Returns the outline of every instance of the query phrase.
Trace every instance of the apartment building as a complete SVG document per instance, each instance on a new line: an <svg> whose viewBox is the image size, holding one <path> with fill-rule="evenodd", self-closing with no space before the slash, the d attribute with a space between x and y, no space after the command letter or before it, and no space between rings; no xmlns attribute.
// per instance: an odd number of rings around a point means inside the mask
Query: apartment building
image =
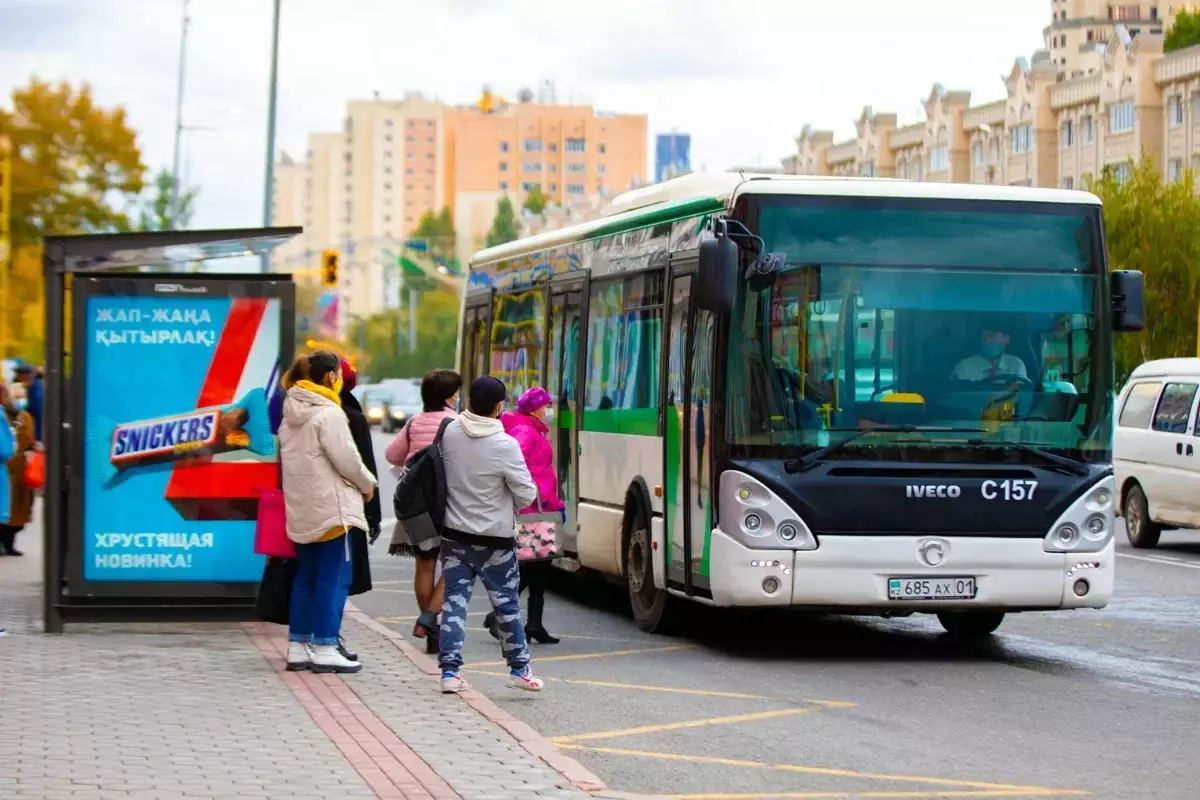
<svg viewBox="0 0 1200 800"><path fill-rule="evenodd" d="M888 146L894 155L895 177L936 182L962 182L967 180L969 167L968 143L963 124L965 114L970 106L970 93L963 91L948 91L940 84L935 84L923 104L925 115L921 121L890 131Z"/></svg>
<svg viewBox="0 0 1200 800"><path fill-rule="evenodd" d="M1184 170L1190 167L1195 172L1200 173L1200 45L1168 54L1154 62L1154 81L1162 96L1163 126L1162 166L1168 179L1176 180L1182 177Z"/></svg>
<svg viewBox="0 0 1200 800"><path fill-rule="evenodd" d="M964 131L970 147L970 167L964 182L1027 186L1055 185L1057 177L1057 147L1056 118L1050 103L1050 92L1056 81L1056 70L1044 53L1038 53L1032 63L1023 58L1016 59L1005 78L1005 99L968 109L963 113Z"/></svg>
<svg viewBox="0 0 1200 800"><path fill-rule="evenodd" d="M364 317L394 303L400 289L397 271L388 268L389 253L409 237L425 213L449 207L455 218L460 258L481 247L501 197L508 195L518 209L536 184L553 204L566 206L595 195L624 190L644 182L647 173L648 133L646 116L599 113L589 106L505 102L488 96L478 106L453 107L413 92L401 100L350 101L343 132L311 134L304 164L279 162L276 177L275 224L304 224L305 234L275 258L276 269L312 267L322 249L333 248L342 252L341 289L344 317ZM299 173L304 174L303 190L296 189ZM303 204L290 199L302 190Z"/></svg>
<svg viewBox="0 0 1200 800"><path fill-rule="evenodd" d="M1122 24L1133 39L1141 34L1162 35L1171 24L1179 11L1189 9L1192 4L1170 0L1142 0L1136 3L1124 0L1051 0L1051 20L1044 30L1045 47L1060 80L1068 80L1099 71L1105 45L1113 38L1115 25Z"/></svg>

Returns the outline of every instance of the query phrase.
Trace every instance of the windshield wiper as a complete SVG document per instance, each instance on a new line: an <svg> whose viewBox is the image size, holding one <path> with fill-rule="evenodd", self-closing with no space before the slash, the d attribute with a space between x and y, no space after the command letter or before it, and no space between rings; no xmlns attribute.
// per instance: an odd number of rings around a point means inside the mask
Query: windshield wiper
<svg viewBox="0 0 1200 800"><path fill-rule="evenodd" d="M998 446L1006 446L1039 457L1065 472L1080 477L1086 476L1091 472L1085 463L1069 457L1059 455L1037 447L1023 443L1003 440L992 441L979 439L973 439L966 443L973 447Z"/></svg>
<svg viewBox="0 0 1200 800"><path fill-rule="evenodd" d="M785 462L784 469L790 474L807 471L812 468L832 454L839 451L852 442L866 435L874 433L948 432L959 432L982 433L982 429L965 429L949 427L912 425L878 425L867 428L858 429L851 435L831 445L815 450L800 458Z"/></svg>

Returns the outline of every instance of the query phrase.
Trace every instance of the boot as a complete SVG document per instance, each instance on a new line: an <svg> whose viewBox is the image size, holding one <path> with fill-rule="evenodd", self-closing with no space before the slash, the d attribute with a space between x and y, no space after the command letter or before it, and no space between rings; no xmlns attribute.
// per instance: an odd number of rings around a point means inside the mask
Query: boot
<svg viewBox="0 0 1200 800"><path fill-rule="evenodd" d="M543 624L542 619L544 608L544 594L530 592L528 619L525 628L526 637L540 644L557 644L561 640L548 633Z"/></svg>
<svg viewBox="0 0 1200 800"><path fill-rule="evenodd" d="M342 637L339 635L338 640L337 649L343 658L349 661L360 661L357 653L348 649Z"/></svg>
<svg viewBox="0 0 1200 800"><path fill-rule="evenodd" d="M13 554L13 544L15 540L15 533L7 525L0 525L0 556L10 555Z"/></svg>
<svg viewBox="0 0 1200 800"><path fill-rule="evenodd" d="M427 632L426 641L426 654L438 654L440 651L440 631L437 627Z"/></svg>
<svg viewBox="0 0 1200 800"><path fill-rule="evenodd" d="M286 668L289 672L310 670L311 665L311 654L306 644L301 642L289 642L287 654L287 664Z"/></svg>
<svg viewBox="0 0 1200 800"><path fill-rule="evenodd" d="M315 673L357 673L363 668L361 663L347 659L339 653L336 645L315 645L311 647L312 653L311 671Z"/></svg>

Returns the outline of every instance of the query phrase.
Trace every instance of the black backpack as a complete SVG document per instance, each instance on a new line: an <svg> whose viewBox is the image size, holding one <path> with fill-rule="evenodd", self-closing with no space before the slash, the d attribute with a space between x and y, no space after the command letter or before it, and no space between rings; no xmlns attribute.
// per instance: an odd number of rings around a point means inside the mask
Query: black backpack
<svg viewBox="0 0 1200 800"><path fill-rule="evenodd" d="M404 472L400 477L393 495L393 509L397 523L405 529L414 547L441 535L443 527L447 501L445 473L440 444L443 434L453 418L447 418L442 421L432 444L416 453L407 461Z"/></svg>

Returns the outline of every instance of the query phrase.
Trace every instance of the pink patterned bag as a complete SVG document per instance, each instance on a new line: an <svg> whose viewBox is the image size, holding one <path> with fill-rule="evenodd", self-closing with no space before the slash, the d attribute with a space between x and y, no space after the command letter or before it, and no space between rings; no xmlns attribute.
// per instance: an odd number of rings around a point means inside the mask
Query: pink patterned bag
<svg viewBox="0 0 1200 800"><path fill-rule="evenodd" d="M558 554L556 534L556 522L540 519L549 516L558 517L558 515L536 514L532 515L524 515L517 520L517 557L522 561L554 559Z"/></svg>
<svg viewBox="0 0 1200 800"><path fill-rule="evenodd" d="M254 552L268 557L289 558L296 558L295 544L288 538L286 530L286 511L284 493L277 489L262 490L260 497L256 524Z"/></svg>

